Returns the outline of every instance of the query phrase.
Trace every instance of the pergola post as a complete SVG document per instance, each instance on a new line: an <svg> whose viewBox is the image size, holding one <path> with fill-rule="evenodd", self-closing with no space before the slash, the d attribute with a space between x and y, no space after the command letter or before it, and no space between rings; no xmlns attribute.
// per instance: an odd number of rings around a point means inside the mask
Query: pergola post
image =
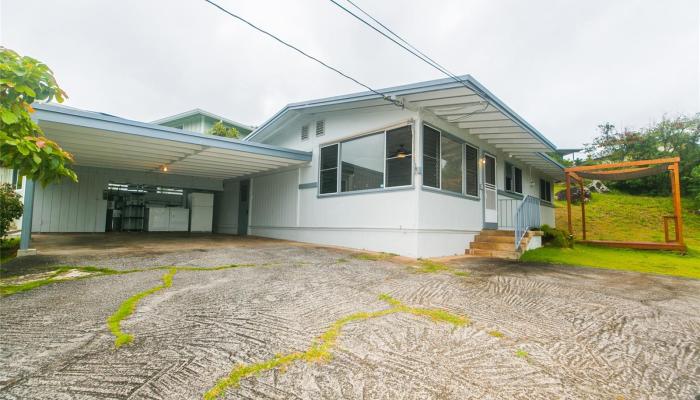
<svg viewBox="0 0 700 400"><path fill-rule="evenodd" d="M683 234L683 230L681 202L680 189L679 170L679 166L678 162L677 162L669 166L671 173L671 182L673 202L675 219L675 227L676 235L679 244L684 245Z"/></svg>
<svg viewBox="0 0 700 400"><path fill-rule="evenodd" d="M570 175L567 171L565 175L566 177L566 192L567 208L568 226L568 230L570 235L573 235L572 223L571 210L571 192L570 188L571 184L571 179Z"/></svg>
<svg viewBox="0 0 700 400"><path fill-rule="evenodd" d="M583 240L586 240L586 228L585 207L585 199L584 186L584 182L583 178L579 178L580 190L581 213L582 213L582 236Z"/></svg>

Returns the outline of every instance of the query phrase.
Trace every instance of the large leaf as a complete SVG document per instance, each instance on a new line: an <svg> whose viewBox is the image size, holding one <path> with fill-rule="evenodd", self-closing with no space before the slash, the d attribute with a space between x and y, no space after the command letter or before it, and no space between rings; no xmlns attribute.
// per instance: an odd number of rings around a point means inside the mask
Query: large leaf
<svg viewBox="0 0 700 400"><path fill-rule="evenodd" d="M11 111L3 108L0 112L0 117L4 123L10 125L15 123L19 120L18 116Z"/></svg>

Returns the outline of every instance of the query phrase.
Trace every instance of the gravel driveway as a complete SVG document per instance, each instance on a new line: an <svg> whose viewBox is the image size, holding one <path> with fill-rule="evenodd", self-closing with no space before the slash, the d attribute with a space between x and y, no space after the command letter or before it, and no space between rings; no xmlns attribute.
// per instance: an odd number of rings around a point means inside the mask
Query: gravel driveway
<svg viewBox="0 0 700 400"><path fill-rule="evenodd" d="M277 241L262 241L256 246L159 252L117 253L110 256L70 255L16 259L8 268L32 270L41 265L87 265L124 269L171 265L209 267L235 263L251 265L219 271L177 271L172 286L144 298L121 328L134 335L134 342L116 349L105 320L130 296L161 284L163 269L56 283L0 299L0 399L198 399L238 365L254 365L284 354L306 351L335 322L360 311L373 312L389 308L378 296L385 293L409 307L441 310L470 318L469 325L456 326L404 311L346 323L336 339L330 360L308 362L301 360L245 378L225 390L222 398L313 399L429 399L694 399L700 392L700 281L594 269L548 266L469 258L455 259L433 272L419 272L418 262L398 258L372 259L344 250Z"/></svg>

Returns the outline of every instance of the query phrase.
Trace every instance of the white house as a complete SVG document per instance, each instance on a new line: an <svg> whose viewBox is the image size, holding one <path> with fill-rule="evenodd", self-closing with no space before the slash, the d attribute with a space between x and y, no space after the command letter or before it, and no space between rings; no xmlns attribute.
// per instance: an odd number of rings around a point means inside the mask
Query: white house
<svg viewBox="0 0 700 400"><path fill-rule="evenodd" d="M242 140L221 138L54 105L37 105L36 117L46 134L75 155L80 183L65 182L42 188L30 183L24 188L32 217L24 220L22 248L29 248L29 226L32 232L101 232L111 229L109 216L114 200L144 205L146 218L150 207L194 208L186 199L190 193L209 193L213 199L212 231L220 233L245 234L395 253L412 257L427 257L463 254L478 233L485 229L511 230L514 250L527 229L546 223L553 226L552 182L562 178L564 168L545 154L557 150L553 144L468 74L459 80L445 79L425 82L367 92L289 104ZM138 230L148 230L146 222Z"/></svg>

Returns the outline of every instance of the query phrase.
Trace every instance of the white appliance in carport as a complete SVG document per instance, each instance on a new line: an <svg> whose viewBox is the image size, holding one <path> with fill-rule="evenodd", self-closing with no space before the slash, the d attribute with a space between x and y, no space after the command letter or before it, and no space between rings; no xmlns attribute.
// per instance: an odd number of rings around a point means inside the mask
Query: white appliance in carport
<svg viewBox="0 0 700 400"><path fill-rule="evenodd" d="M171 231L184 232L188 231L189 215L189 210L181 207L168 207L153 205L149 205L148 212L148 231Z"/></svg>
<svg viewBox="0 0 700 400"><path fill-rule="evenodd" d="M213 211L214 197L213 193L188 193L188 205L190 212L190 232L212 232Z"/></svg>

